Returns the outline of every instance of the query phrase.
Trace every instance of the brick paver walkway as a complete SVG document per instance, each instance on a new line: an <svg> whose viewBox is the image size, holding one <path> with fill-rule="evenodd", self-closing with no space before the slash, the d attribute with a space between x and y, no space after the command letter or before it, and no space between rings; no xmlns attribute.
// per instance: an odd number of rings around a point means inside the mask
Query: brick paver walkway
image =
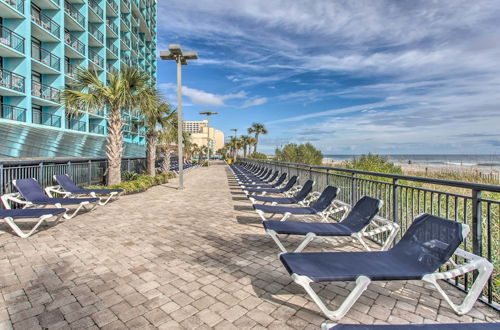
<svg viewBox="0 0 500 330"><path fill-rule="evenodd" d="M195 329L316 329L325 319L302 289L293 283L277 258L278 249L264 232L248 201L237 187L228 183L228 167L216 165L209 168L194 169L186 175L186 191L176 191L174 182L153 188L144 193L126 196L111 204L44 230L27 239L21 239L9 233L0 235L0 329L87 328L122 329L126 328ZM348 323L469 322L500 321L500 314L480 303L466 316L457 316L435 292L418 282L373 283L342 321ZM338 304L347 292L345 282L321 286L320 296L330 298L332 305ZM360 249L356 246L341 247L323 243L310 244L309 250ZM447 290L459 298L464 295L449 286Z"/></svg>

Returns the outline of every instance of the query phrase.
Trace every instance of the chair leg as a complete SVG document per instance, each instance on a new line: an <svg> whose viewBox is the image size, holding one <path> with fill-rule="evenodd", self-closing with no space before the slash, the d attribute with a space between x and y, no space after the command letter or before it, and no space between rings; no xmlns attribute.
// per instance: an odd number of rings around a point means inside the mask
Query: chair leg
<svg viewBox="0 0 500 330"><path fill-rule="evenodd" d="M327 317L332 320L338 320L342 318L350 309L353 305L367 288L371 281L368 277L364 276L359 276L356 280L356 284L351 292L341 304L338 309L334 310L328 309L322 300L312 288L310 284L313 282L309 277L301 275L292 274L292 278L297 284L301 285L317 305L323 313Z"/></svg>
<svg viewBox="0 0 500 330"><path fill-rule="evenodd" d="M269 219L266 219L266 218L263 211L259 210L256 210L256 212L260 217L262 220L262 221L266 221Z"/></svg>
<svg viewBox="0 0 500 330"><path fill-rule="evenodd" d="M286 212L280 220L281 221L286 221L291 215L291 213L290 212Z"/></svg>
<svg viewBox="0 0 500 330"><path fill-rule="evenodd" d="M8 217L4 218L5 221L11 228L16 234L22 238L26 238L32 235L43 222L48 219L54 216L50 214L46 215L40 216L38 221L35 225L30 231L26 233L21 230L12 217ZM56 219L54 220L54 224L58 222L64 214L65 213L58 215Z"/></svg>

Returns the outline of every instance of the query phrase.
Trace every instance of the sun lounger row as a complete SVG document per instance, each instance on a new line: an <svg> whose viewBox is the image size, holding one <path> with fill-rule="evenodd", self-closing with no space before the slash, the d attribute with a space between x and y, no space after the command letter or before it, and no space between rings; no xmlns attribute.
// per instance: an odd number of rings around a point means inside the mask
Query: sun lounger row
<svg viewBox="0 0 500 330"><path fill-rule="evenodd" d="M48 187L44 190L38 182L33 178L13 180L12 183L17 192L13 193L5 194L1 197L2 202L5 209L0 210L0 216L16 234L23 238L30 237L41 224L51 218L55 217L54 223L57 223L61 218L70 219L77 215L83 209L91 211L99 205L106 205L110 200L118 198L124 191L120 189L85 189L77 186L67 174L55 175L54 179L59 185ZM37 223L27 232L23 231L16 223L15 219L38 219ZM74 211L70 211L68 207L72 207ZM53 205L56 208L46 208ZM19 208L11 209L14 205ZM58 195L63 197L55 197L52 195Z"/></svg>
<svg viewBox="0 0 500 330"><path fill-rule="evenodd" d="M382 204L380 200L365 195L352 208L337 199L339 189L331 186L326 187L321 194L301 193L306 184L312 187L313 183L307 181L303 187L297 187L299 193L292 197L285 192L279 191L280 187L274 179L284 177L276 171L250 164L230 166L234 175L244 190L247 182L268 187L259 192L245 190L262 220L266 233L270 235L282 252L278 257L294 282L302 286L323 313L331 320L339 320L348 312L372 281L419 280L432 284L457 314L464 314L470 311L491 275L493 267L487 260L458 248L470 232L467 225L425 213L416 217L411 225L397 243L392 244L400 226L377 215ZM387 237L380 251L358 252L325 252L303 253L304 248L316 237L349 237L360 242L366 250L371 250L364 239L385 232ZM346 298L336 310L330 310L310 285L313 283L343 281L354 282L355 286ZM473 271L477 272L474 283L461 304L455 304L441 287L438 280L449 280ZM288 252L278 235L298 235L306 237L293 252ZM286 221L292 215L319 215L322 222ZM329 222L331 215L338 212L344 212L339 222L333 223ZM282 214L280 221L269 220L264 214ZM276 197L262 195L268 189L279 189L273 191ZM271 205L257 204L260 200ZM460 264L455 260L464 260Z"/></svg>

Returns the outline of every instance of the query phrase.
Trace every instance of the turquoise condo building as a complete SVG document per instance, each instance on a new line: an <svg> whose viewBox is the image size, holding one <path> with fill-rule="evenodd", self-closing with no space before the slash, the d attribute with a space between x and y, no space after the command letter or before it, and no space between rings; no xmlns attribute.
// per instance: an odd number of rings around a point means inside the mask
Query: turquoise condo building
<svg viewBox="0 0 500 330"><path fill-rule="evenodd" d="M157 71L156 47L157 39L156 31L157 17L155 0L0 0L0 158L21 157L105 157L106 108L95 112L80 112L78 116L69 116L59 101L60 90L70 83L78 66L96 69L102 81L106 81L107 75L117 70L123 65L138 67L150 73L155 82ZM125 144L124 157L144 157L145 147L144 128L137 125L137 118L132 110L122 114L125 120L124 135Z"/></svg>

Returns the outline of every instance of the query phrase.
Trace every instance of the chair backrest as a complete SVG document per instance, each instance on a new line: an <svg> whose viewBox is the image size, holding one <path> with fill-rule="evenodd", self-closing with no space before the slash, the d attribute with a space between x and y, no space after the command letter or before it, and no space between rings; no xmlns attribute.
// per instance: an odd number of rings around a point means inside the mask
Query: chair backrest
<svg viewBox="0 0 500 330"><path fill-rule="evenodd" d="M339 190L337 187L329 186L327 186L323 191L317 200L311 207L317 211L318 212L320 212L324 210L330 206L330 205L336 197Z"/></svg>
<svg viewBox="0 0 500 330"><path fill-rule="evenodd" d="M274 182L274 186L276 186L276 187L281 185L286 179L287 175L287 173L282 173L281 175L276 182L275 184Z"/></svg>
<svg viewBox="0 0 500 330"><path fill-rule="evenodd" d="M68 175L64 174L60 174L58 175L54 175L55 180L59 183L58 184L66 191L71 192L81 189L77 186L76 186L72 180Z"/></svg>
<svg viewBox="0 0 500 330"><path fill-rule="evenodd" d="M42 188L36 180L32 178L22 179L14 180L13 183L16 188L19 192L26 200L30 202L34 202L40 200L44 200L48 198L45 194Z"/></svg>
<svg viewBox="0 0 500 330"><path fill-rule="evenodd" d="M290 190L295 184L297 181L298 177L295 175L291 177L287 183L287 184L282 188L286 191Z"/></svg>
<svg viewBox="0 0 500 330"><path fill-rule="evenodd" d="M412 261L419 264L429 272L433 272L449 260L464 239L462 235L462 224L436 216L428 214L423 214L415 218L413 222L401 239L390 251L397 254L406 261Z"/></svg>
<svg viewBox="0 0 500 330"><path fill-rule="evenodd" d="M367 196L363 196L354 206L349 213L341 222L342 224L346 226L354 232L358 232L368 225L375 216L379 211L382 204L380 200Z"/></svg>
<svg viewBox="0 0 500 330"><path fill-rule="evenodd" d="M294 197L297 201L301 201L305 199L309 194L311 191L314 184L314 181L312 180L307 180L304 184L301 189Z"/></svg>
<svg viewBox="0 0 500 330"><path fill-rule="evenodd" d="M268 182L272 182L276 179L279 174L279 171L275 171L272 176L268 179L267 180ZM265 176L268 177L269 177L269 175ZM268 172L271 173L271 172L272 171ZM266 178L263 179L266 180Z"/></svg>

